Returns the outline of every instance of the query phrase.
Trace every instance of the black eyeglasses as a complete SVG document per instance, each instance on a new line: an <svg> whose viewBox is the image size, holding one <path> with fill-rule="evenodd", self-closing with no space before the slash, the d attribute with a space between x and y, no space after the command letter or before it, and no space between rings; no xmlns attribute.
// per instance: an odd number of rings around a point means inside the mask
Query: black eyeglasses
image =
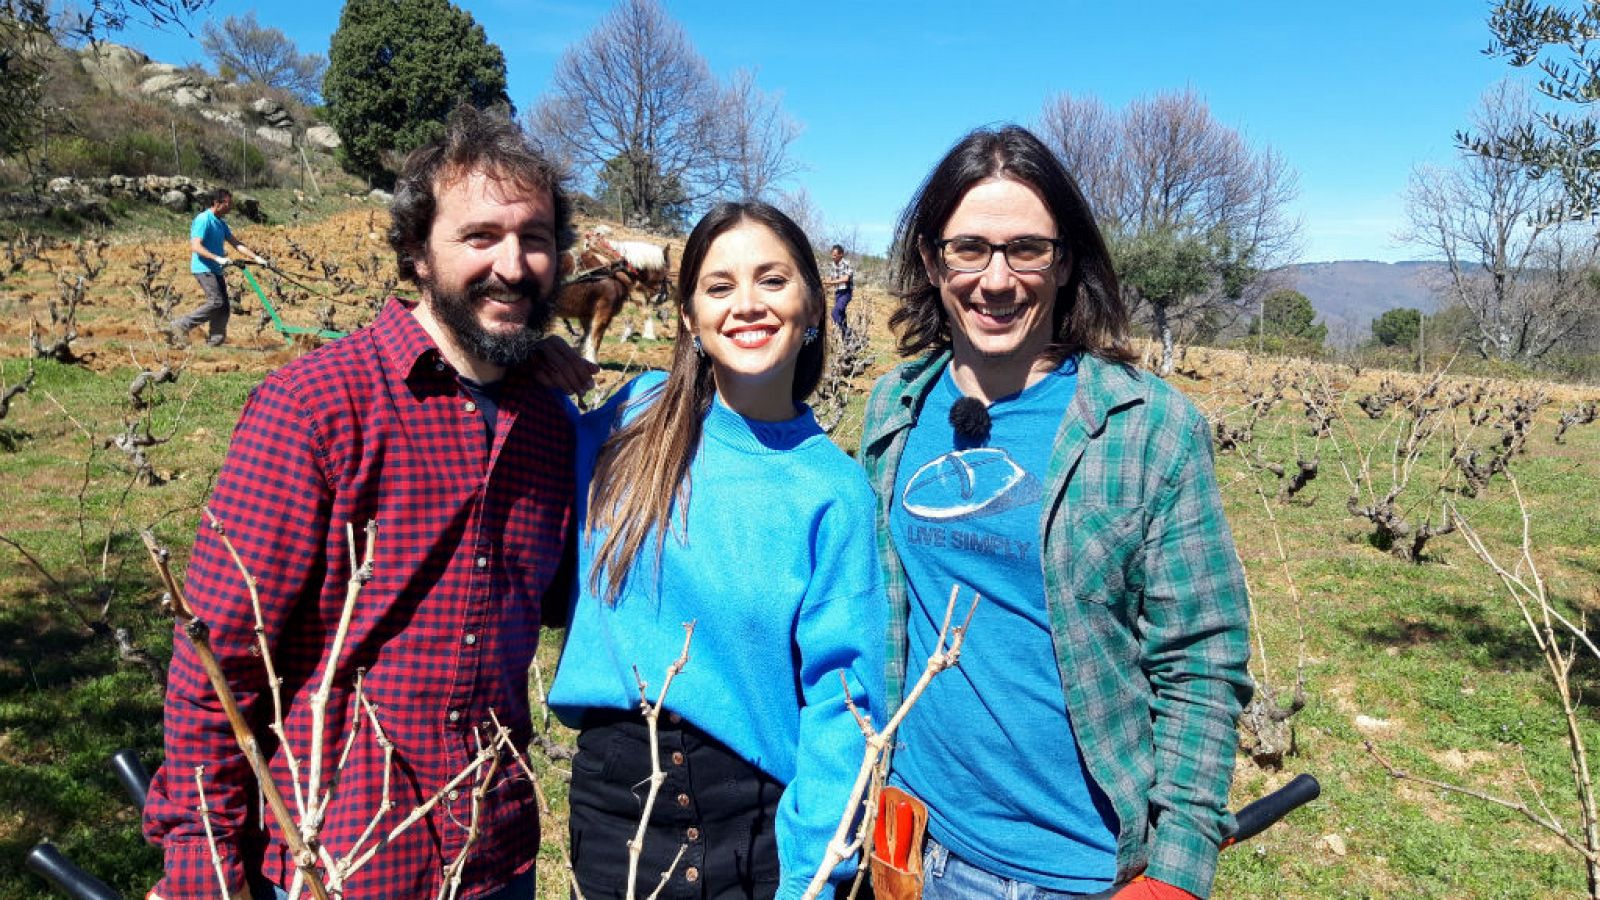
<svg viewBox="0 0 1600 900"><path fill-rule="evenodd" d="M955 272L968 273L981 272L989 266L994 252L1000 251L1009 267L1016 273L1027 273L1045 270L1052 266L1063 243L1060 239L1035 236L1024 237L1001 243L993 243L977 237L958 236L934 241L946 267Z"/></svg>

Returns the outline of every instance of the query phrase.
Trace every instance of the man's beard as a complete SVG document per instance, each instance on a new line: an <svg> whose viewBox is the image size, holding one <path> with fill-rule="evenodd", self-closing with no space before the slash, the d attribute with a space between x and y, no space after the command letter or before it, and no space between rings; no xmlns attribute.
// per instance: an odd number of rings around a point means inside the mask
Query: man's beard
<svg viewBox="0 0 1600 900"><path fill-rule="evenodd" d="M545 329L553 316L553 304L533 277L510 286L492 274L467 286L464 291L446 291L433 279L422 284L430 299L433 314L454 337L461 349L474 358L500 367L514 367L526 361L539 341L545 336ZM528 304L527 314L521 328L505 333L493 333L483 327L477 315L478 300L494 301L501 298L512 301L525 300Z"/></svg>

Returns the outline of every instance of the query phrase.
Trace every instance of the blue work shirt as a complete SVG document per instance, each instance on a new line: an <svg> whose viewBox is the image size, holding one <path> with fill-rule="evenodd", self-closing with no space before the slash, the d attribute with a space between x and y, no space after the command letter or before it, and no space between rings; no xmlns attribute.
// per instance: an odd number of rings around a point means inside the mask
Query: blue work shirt
<svg viewBox="0 0 1600 900"><path fill-rule="evenodd" d="M214 254L224 256L225 242L233 239L231 230L225 221L208 208L196 216L191 224L190 238L200 238L204 248ZM197 253L191 253L191 272L197 274L222 274L222 265Z"/></svg>

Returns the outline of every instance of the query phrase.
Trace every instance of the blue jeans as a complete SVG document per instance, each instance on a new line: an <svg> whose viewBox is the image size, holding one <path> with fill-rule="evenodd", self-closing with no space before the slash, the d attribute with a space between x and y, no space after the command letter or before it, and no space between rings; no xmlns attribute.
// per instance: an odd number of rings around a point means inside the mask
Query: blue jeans
<svg viewBox="0 0 1600 900"><path fill-rule="evenodd" d="M487 896L482 900L535 900L535 874L532 869L522 875L515 878L502 889ZM288 894L285 889L272 885L274 900L287 900ZM252 896L264 900L265 894L256 890L253 885ZM302 897L309 897L309 892L302 892Z"/></svg>
<svg viewBox="0 0 1600 900"><path fill-rule="evenodd" d="M930 836L925 839L923 900L1061 900L1066 897L1087 900L1111 897L1116 888L1093 894L1082 894L1057 891L990 873L960 858Z"/></svg>
<svg viewBox="0 0 1600 900"><path fill-rule="evenodd" d="M849 331L846 315L846 311L853 298L853 287L837 291L831 314L832 319L838 329L841 336L847 335Z"/></svg>

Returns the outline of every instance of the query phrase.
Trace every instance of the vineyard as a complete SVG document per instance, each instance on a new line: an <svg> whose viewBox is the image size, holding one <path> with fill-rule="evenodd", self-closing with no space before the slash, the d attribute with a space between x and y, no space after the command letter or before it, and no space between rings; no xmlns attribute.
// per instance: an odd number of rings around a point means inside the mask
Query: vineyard
<svg viewBox="0 0 1600 900"><path fill-rule="evenodd" d="M1236 807L1307 771L1323 781L1323 797L1259 837L1224 854L1216 895L1221 897L1448 896L1583 896L1599 849L1588 765L1600 746L1600 723L1586 702L1600 685L1600 663L1585 618L1600 605L1600 388L1393 372L1194 348L1181 357L1173 380L1210 416L1225 502L1252 591L1257 704L1248 711L1234 793ZM0 896L47 897L19 860L45 837L128 896L142 896L160 865L104 762L113 750L131 746L153 767L160 755L160 700L171 630L137 532L148 527L182 560L242 402L262 374L316 345L305 338L285 339L237 275L228 276L239 303L225 347L170 348L160 326L199 301L183 241L50 240L15 236L0 250L0 467L8 496L0 541ZM366 205L308 225L239 227L240 237L275 264L252 272L286 324L347 332L369 321L396 283L383 210ZM894 362L886 294L872 287L856 294L867 342L839 349L819 405L841 446L854 451L866 389ZM557 842L569 735L551 721L533 753L558 820L546 822L540 896L565 897ZM668 356L669 341L635 341L615 325L601 349L602 389ZM561 635L547 633L532 687L548 683ZM983 634L970 634L966 652L981 652Z"/></svg>

